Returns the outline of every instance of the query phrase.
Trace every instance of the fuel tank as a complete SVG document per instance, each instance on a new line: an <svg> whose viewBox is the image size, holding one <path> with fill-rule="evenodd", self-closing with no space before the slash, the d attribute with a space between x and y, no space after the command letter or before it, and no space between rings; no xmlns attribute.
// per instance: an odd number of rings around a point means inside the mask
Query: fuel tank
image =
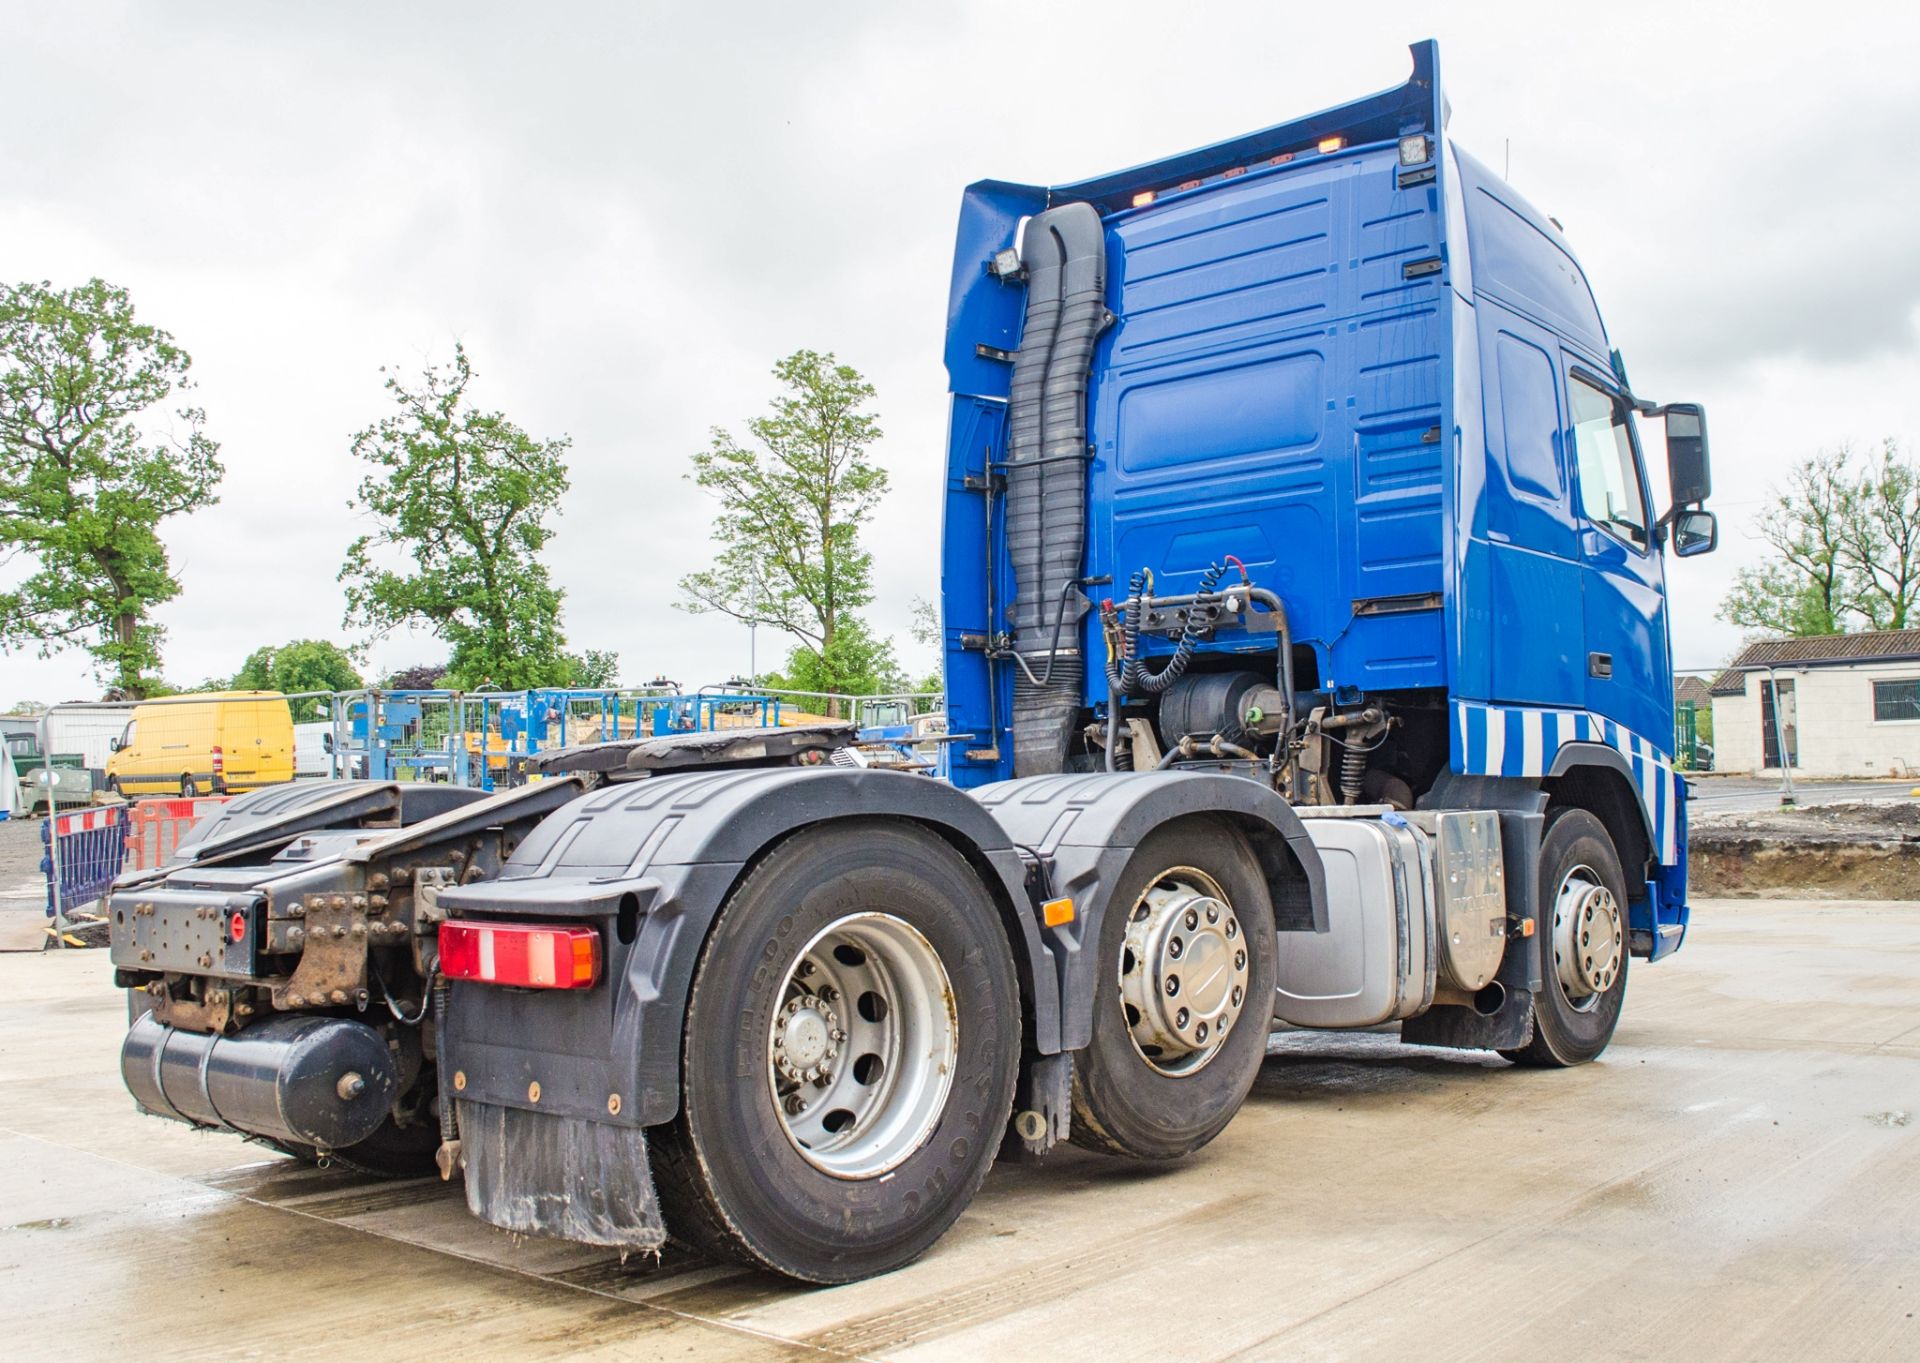
<svg viewBox="0 0 1920 1363"><path fill-rule="evenodd" d="M144 1110L198 1126L223 1128L326 1151L344 1149L365 1140L383 1123L395 1098L398 1081L395 1061L378 1032L357 1021L315 1015L275 1017L228 1037L175 1030L147 1013L134 1022L122 1046L121 1069L127 1087Z"/></svg>

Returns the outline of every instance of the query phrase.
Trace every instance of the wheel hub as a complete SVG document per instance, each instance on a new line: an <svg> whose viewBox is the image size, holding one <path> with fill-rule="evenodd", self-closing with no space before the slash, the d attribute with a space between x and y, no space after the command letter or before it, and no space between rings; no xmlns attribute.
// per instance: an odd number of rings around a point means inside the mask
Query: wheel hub
<svg viewBox="0 0 1920 1363"><path fill-rule="evenodd" d="M1553 944L1556 980L1572 1006L1583 1010L1593 1007L1618 979L1624 958L1625 932L1617 899L1589 868L1582 866L1569 871L1555 899L1553 927Z"/></svg>
<svg viewBox="0 0 1920 1363"><path fill-rule="evenodd" d="M1217 1053L1246 1003L1248 958L1245 940L1233 908L1213 880L1187 867L1160 876L1132 909L1121 960L1121 998L1135 1047L1150 1066L1170 1075L1198 1070Z"/></svg>
<svg viewBox="0 0 1920 1363"><path fill-rule="evenodd" d="M826 1174L845 1179L875 1178L900 1165L929 1138L938 1122L958 1059L959 1023L952 985L938 952L921 932L899 917L878 911L845 915L818 933L789 965L767 1035L766 1083L782 1130L803 1159Z"/></svg>
<svg viewBox="0 0 1920 1363"><path fill-rule="evenodd" d="M783 1077L792 1082L815 1081L831 1073L830 1064L838 1057L845 1034L831 1005L817 995L809 993L790 999L783 1008L774 1042L774 1062Z"/></svg>

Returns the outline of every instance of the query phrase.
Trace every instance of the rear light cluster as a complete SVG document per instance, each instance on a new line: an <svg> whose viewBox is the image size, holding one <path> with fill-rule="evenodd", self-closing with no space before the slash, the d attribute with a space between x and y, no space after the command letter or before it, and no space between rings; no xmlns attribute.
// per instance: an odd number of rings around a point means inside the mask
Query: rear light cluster
<svg viewBox="0 0 1920 1363"><path fill-rule="evenodd" d="M598 980L601 964L600 937L593 927L561 926L456 920L441 923L439 931L440 970L447 978L527 988L590 989Z"/></svg>
<svg viewBox="0 0 1920 1363"><path fill-rule="evenodd" d="M223 748L214 745L211 749L211 771L214 777L221 777L224 773L224 757Z"/></svg>

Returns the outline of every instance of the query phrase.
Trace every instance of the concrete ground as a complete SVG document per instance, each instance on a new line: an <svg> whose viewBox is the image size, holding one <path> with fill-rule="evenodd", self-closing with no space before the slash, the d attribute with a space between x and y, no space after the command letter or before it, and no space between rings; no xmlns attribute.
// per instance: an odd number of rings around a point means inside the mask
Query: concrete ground
<svg viewBox="0 0 1920 1363"><path fill-rule="evenodd" d="M0 952L40 949L46 938L46 904L47 882L39 863L45 851L41 838L42 819L17 817L0 821Z"/></svg>
<svg viewBox="0 0 1920 1363"><path fill-rule="evenodd" d="M1920 1358L1920 903L1768 903L1699 902L1687 950L1657 968L1635 963L1622 1031L1601 1063L1566 1073L1516 1071L1490 1055L1413 1051L1382 1035L1279 1038L1246 1110L1210 1149L1174 1167L1139 1168L1068 1150L1041 1168L1000 1166L956 1229L921 1262L883 1280L808 1291L672 1249L659 1263L500 1234L469 1219L456 1189L431 1180L387 1184L294 1165L237 1140L135 1115L115 1072L123 1014L100 951L0 957L0 1344L8 1359L205 1358L721 1359L856 1358L1485 1359L1890 1360Z"/></svg>

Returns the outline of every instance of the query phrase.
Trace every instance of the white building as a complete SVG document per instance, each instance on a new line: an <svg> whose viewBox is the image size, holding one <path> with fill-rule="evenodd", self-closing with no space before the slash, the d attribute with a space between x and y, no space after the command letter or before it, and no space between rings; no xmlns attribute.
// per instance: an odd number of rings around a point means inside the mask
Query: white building
<svg viewBox="0 0 1920 1363"><path fill-rule="evenodd" d="M1712 684L1712 703L1716 768L1728 772L1779 771L1781 740L1796 775L1834 777L1920 777L1920 628L1760 641L1746 645Z"/></svg>

